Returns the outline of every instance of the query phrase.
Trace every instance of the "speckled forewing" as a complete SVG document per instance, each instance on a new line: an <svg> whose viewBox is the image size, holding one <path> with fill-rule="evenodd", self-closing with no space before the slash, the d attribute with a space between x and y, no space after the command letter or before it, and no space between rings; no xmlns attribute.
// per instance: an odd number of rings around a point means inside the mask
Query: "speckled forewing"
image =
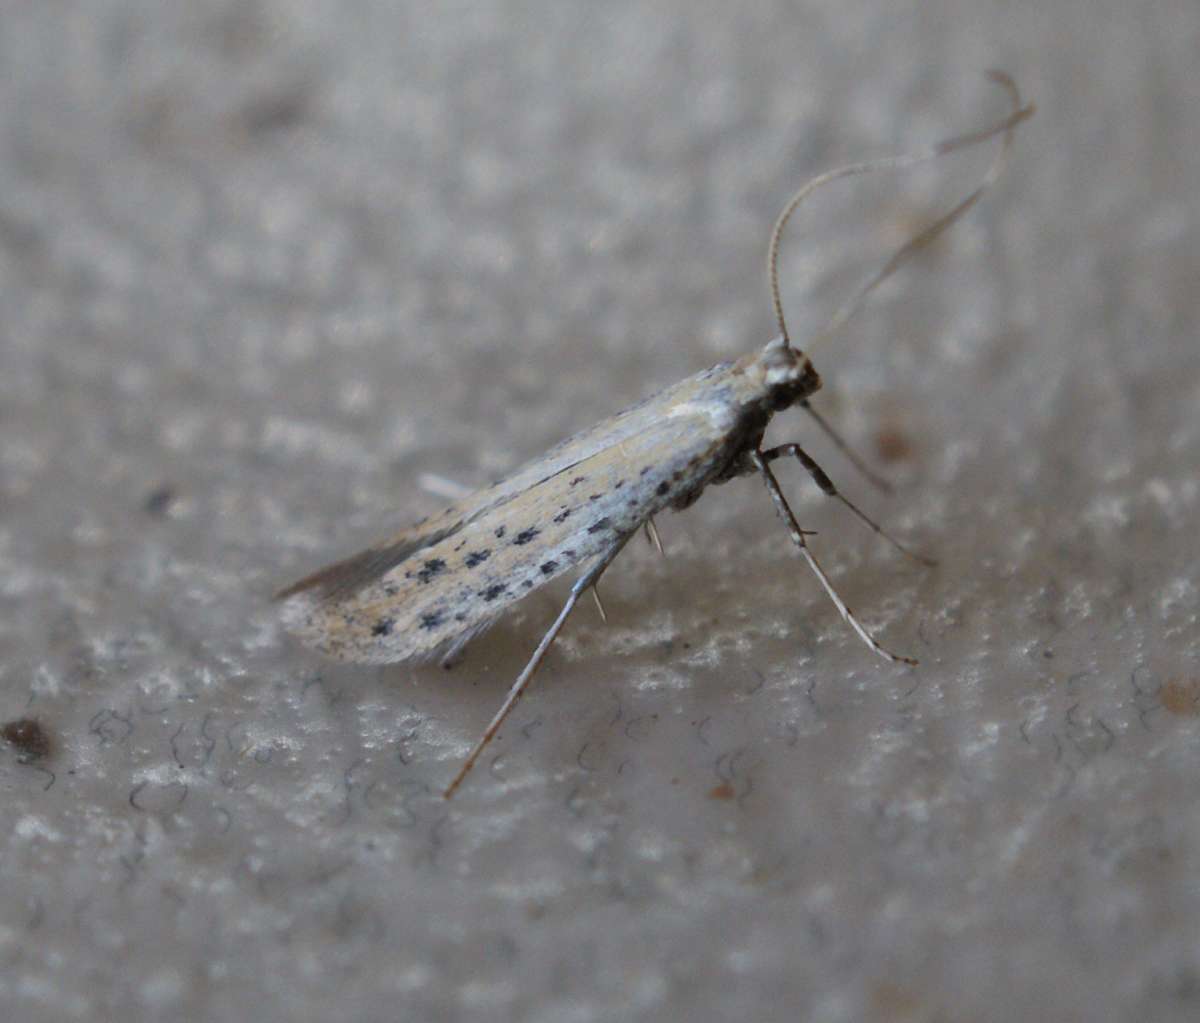
<svg viewBox="0 0 1200 1023"><path fill-rule="evenodd" d="M704 484L728 457L731 405L722 392L724 365L694 376L597 427L573 437L496 485L356 556L319 572L282 592L284 623L305 643L339 659L363 663L385 663L436 656L463 635L479 631L514 601L573 567L602 553L619 537L637 528L651 515Z"/></svg>

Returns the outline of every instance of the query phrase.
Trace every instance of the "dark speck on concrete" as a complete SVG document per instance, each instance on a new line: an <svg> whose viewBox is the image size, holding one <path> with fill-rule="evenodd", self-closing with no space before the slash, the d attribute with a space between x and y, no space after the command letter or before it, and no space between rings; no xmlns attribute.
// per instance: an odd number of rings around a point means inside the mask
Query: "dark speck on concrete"
<svg viewBox="0 0 1200 1023"><path fill-rule="evenodd" d="M168 485L164 485L155 489L146 496L143 502L143 508L149 514L155 516L163 516L167 514L176 497L175 489Z"/></svg>
<svg viewBox="0 0 1200 1023"><path fill-rule="evenodd" d="M30 718L22 718L9 721L0 726L0 737L14 746L18 752L19 759L25 764L46 757L51 751L50 737L38 721Z"/></svg>

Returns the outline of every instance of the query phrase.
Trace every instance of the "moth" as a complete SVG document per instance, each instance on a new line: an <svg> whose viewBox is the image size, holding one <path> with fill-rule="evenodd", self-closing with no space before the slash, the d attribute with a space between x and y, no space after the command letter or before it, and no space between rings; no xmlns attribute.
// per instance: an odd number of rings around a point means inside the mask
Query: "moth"
<svg viewBox="0 0 1200 1023"><path fill-rule="evenodd" d="M807 411L847 454L853 455L808 403L822 381L808 356L791 342L783 315L778 272L779 239L790 216L813 191L837 179L869 172L906 168L1003 134L1002 149L978 188L900 248L833 318L818 338L836 332L867 295L895 270L909 253L932 240L972 207L999 174L1018 124L1032 114L1007 74L989 73L1007 91L1013 108L1008 117L984 131L958 136L908 154L849 165L813 178L791 197L775 223L768 249L768 279L780 334L759 351L708 368L566 440L497 483L347 559L317 571L277 593L285 627L307 645L334 659L362 664L454 660L467 643L523 597L573 569L581 569L561 609L443 795L451 797L517 703L581 596L592 589L632 536L642 529L652 530L656 513L690 507L709 486L747 475L760 475L791 539L848 625L879 655L892 662L917 663L884 648L853 615L816 559L771 467L781 458L796 458L826 494L839 500L876 532L892 540L840 492L799 443L763 448L764 432L776 413L795 406Z"/></svg>

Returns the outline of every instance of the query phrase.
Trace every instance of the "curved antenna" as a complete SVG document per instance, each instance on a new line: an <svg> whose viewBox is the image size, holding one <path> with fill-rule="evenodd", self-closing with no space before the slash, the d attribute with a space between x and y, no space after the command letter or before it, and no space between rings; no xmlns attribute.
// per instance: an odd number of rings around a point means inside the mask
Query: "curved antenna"
<svg viewBox="0 0 1200 1023"><path fill-rule="evenodd" d="M1022 106L1019 92L1013 78L1003 71L989 70L986 77L1004 87L1010 98L1014 110L1005 120L989 128L940 141L905 154L854 163L823 173L803 185L786 204L776 221L771 235L768 252L768 274L773 303L784 347L792 347L786 326L779 287L778 258L783 229L800 204L819 188L842 178L876 172L907 169L959 150L977 145L999 134L1004 135L1002 148L979 186L949 211L899 247L882 267L834 315L823 330L814 337L811 345L837 332L861 305L866 296L891 275L913 251L931 242L971 208L994 183L1002 171L1011 147L1015 127L1035 113L1034 104Z"/></svg>

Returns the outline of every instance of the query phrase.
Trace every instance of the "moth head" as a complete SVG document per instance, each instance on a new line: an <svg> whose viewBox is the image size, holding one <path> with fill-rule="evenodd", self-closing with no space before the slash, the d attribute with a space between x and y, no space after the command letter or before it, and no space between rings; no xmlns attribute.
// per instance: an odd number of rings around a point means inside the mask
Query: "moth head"
<svg viewBox="0 0 1200 1023"><path fill-rule="evenodd" d="M754 359L754 365L773 411L778 411L789 407L806 398L821 387L821 378L804 352L789 345L783 337L778 337L766 345Z"/></svg>

